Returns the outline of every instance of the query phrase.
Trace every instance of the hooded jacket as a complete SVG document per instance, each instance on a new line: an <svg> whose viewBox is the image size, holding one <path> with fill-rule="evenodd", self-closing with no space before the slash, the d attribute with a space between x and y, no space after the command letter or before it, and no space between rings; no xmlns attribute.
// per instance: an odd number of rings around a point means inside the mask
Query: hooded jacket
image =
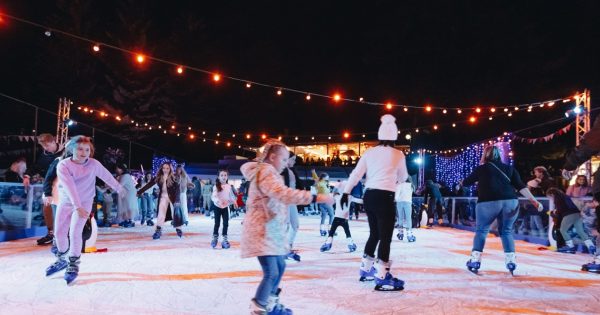
<svg viewBox="0 0 600 315"><path fill-rule="evenodd" d="M255 162L249 162L241 165L241 171L244 177L250 181L247 204L247 212L244 220L241 241L241 254L243 258L272 255L287 255L290 250L288 238L289 215L288 210L288 205L297 204L309 204L312 200L312 194L308 191L292 189L285 185L282 177L273 166L267 163Z"/></svg>

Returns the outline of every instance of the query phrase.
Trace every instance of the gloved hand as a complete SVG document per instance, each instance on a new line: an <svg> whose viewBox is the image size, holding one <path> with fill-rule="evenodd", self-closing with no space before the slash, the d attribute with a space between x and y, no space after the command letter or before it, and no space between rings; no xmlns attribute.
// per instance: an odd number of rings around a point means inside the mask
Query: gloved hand
<svg viewBox="0 0 600 315"><path fill-rule="evenodd" d="M343 209L349 205L349 194L344 193L341 198L340 200L340 204Z"/></svg>
<svg viewBox="0 0 600 315"><path fill-rule="evenodd" d="M573 176L573 172L571 171L569 171L565 169L563 169L562 172L562 177L567 180L570 180Z"/></svg>

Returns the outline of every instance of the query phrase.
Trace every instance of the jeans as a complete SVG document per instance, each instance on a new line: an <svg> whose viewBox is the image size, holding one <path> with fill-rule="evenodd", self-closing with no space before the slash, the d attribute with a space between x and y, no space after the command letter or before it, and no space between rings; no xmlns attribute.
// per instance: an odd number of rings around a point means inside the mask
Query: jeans
<svg viewBox="0 0 600 315"><path fill-rule="evenodd" d="M212 210L213 211L214 211L215 222L214 226L213 235L219 235L218 231L220 226L221 216L223 219L223 229L222 234L223 236L227 236L228 225L229 217L229 209L228 207L224 208L220 208L216 206L213 203Z"/></svg>
<svg viewBox="0 0 600 315"><path fill-rule="evenodd" d="M370 231L369 237L365 246L364 253L371 257L375 257L375 250L377 247L377 257L384 262L389 262L390 246L393 233L396 213L394 197L394 192L384 190L372 189L368 189L363 197L365 211L367 214Z"/></svg>
<svg viewBox="0 0 600 315"><path fill-rule="evenodd" d="M443 219L443 201L442 199L434 198L430 198L429 205L427 209L427 211L428 219L433 221L434 217L433 207L434 208L435 206L436 213L438 217L437 220Z"/></svg>
<svg viewBox="0 0 600 315"><path fill-rule="evenodd" d="M484 248L487 235L490 229L490 225L497 219L498 229L504 250L504 252L515 252L513 233L514 225L519 213L518 209L518 200L514 199L510 199L508 200L504 200L490 201L477 203L476 208L476 231L473 243L473 251L477 251L482 252Z"/></svg>
<svg viewBox="0 0 600 315"><path fill-rule="evenodd" d="M589 237L585 231L583 225L581 214L575 213L563 217L561 222L560 231L565 241L569 241L572 239L568 232L568 231L573 225L579 237L582 241L589 239Z"/></svg>
<svg viewBox="0 0 600 315"><path fill-rule="evenodd" d="M406 229L411 229L412 227L412 203L410 202L402 201L396 203L397 216L398 220L398 225L400 225Z"/></svg>
<svg viewBox="0 0 600 315"><path fill-rule="evenodd" d="M144 192L141 197L141 212L142 216L141 221L147 220L151 220L154 216L154 210L153 197L149 194L145 194Z"/></svg>
<svg viewBox="0 0 600 315"><path fill-rule="evenodd" d="M333 220L334 215L334 211L332 207L330 205L323 203L319 203L318 206L321 211L321 225L325 224L325 219L328 214L329 218L328 224L331 225Z"/></svg>
<svg viewBox="0 0 600 315"><path fill-rule="evenodd" d="M277 294L276 293L285 270L285 256L257 256L258 260L261 266L263 273L263 277L257 289L255 297L256 302L261 305L267 307L269 296Z"/></svg>

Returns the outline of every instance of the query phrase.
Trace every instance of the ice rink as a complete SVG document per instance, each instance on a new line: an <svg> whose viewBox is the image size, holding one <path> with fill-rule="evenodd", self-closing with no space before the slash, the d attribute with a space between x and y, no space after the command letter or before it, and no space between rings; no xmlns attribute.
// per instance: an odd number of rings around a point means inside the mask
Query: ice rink
<svg viewBox="0 0 600 315"><path fill-rule="evenodd" d="M363 215L360 221L350 221L353 237L359 248L358 252L348 253L343 229L339 229L331 252L320 253L319 248L326 238L319 236L317 217L302 217L296 245L302 258L301 262L288 261L283 283L282 303L298 314L576 314L600 314L600 275L581 272L579 266L590 261L590 256L582 254L562 254L538 249L538 245L517 241L517 274L513 278L505 269L499 237L489 236L479 276L471 274L464 268L471 246L473 233L449 228L416 229L417 243L407 243L393 239L391 257L394 262L393 274L406 281L405 290L400 292L375 292L372 283L358 282L358 269L363 247L368 235L368 226ZM162 239L152 240L153 227L117 228L101 228L97 248L108 248L108 252L83 254L80 275L75 285L68 287L62 278L62 272L48 278L44 276L45 268L55 260L47 247L36 246L34 238L0 243L0 314L247 314L249 305L262 274L257 259L240 259L239 243L242 218L231 219L229 237L233 248L226 250L210 248L212 221L204 216L192 215L190 225L184 229L184 238L179 240L170 226L165 227Z"/></svg>

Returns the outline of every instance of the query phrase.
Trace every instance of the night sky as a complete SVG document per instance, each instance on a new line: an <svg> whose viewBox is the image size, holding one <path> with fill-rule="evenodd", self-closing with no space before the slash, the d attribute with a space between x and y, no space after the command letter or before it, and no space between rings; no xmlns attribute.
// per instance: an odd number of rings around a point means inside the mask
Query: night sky
<svg viewBox="0 0 600 315"><path fill-rule="evenodd" d="M180 63L268 84L330 95L339 90L345 97L420 106L431 104L435 107L507 106L565 97L587 88L592 91L592 101L600 89L599 63L600 49L600 5L595 1L554 2L550 1L474 1L412 2L382 1L355 2L343 1L226 1L206 3L194 1L6 1L0 4L0 11L83 36ZM216 86L206 74L186 72L184 77L175 76L171 67L156 62L138 66L125 54L107 49L96 55L91 52L90 45L58 34L46 38L40 29L5 19L0 25L0 68L3 74L1 92L55 111L57 97L71 97L78 104L88 104L140 120L159 121L161 117L203 130L243 133L265 132L271 135L340 134L347 130L353 132L376 132L384 108L346 102L337 105L328 100L315 98L306 103L304 95L287 92L279 98L273 89L257 87L246 89L242 83L225 80ZM506 130L517 130L562 117L567 107L562 105L551 110L543 109L488 121L486 114L473 126L445 127L434 133L422 132L412 140L413 148L444 149L495 136ZM192 142L147 131L141 132L73 112L73 118L189 160L211 162L226 154L241 153L201 142ZM393 109L399 128L408 128L467 119L454 113L444 116L440 111L427 115L421 110ZM0 99L0 107L21 109L16 118L6 114L0 121L2 134L29 134L33 111L6 99ZM535 152L560 152L575 143L572 132L549 145L518 147L527 159L541 159ZM569 121L561 121L520 133L526 137L543 136L562 127ZM41 116L39 131L54 131L55 117ZM105 135L100 141L123 143ZM91 132L82 126L78 132Z"/></svg>

